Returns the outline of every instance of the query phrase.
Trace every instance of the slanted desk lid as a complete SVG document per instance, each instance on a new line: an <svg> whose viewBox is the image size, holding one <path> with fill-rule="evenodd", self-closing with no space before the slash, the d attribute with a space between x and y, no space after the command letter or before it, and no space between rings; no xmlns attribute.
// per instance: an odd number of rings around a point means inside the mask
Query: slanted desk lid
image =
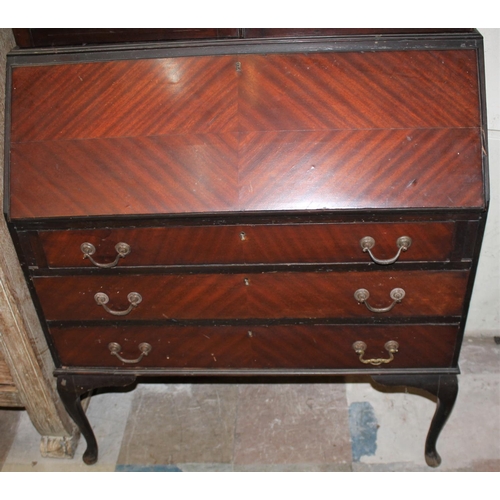
<svg viewBox="0 0 500 500"><path fill-rule="evenodd" d="M80 216L356 209L480 208L485 206L477 52L473 49L422 51L336 52L228 55L127 60L70 64L19 66L12 69L10 151L10 215L13 219Z"/></svg>

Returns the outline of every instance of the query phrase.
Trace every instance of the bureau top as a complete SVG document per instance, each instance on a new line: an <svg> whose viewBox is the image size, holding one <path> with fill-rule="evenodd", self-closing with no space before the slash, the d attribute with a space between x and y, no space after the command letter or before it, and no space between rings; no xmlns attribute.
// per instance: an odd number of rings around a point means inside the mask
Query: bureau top
<svg viewBox="0 0 500 500"><path fill-rule="evenodd" d="M89 61L88 53L69 62L53 63L31 56L29 63L11 65L8 107L8 214L13 219L88 216L239 213L244 212L375 209L482 208L486 207L483 128L482 55L479 49L470 47L427 50L331 50L212 54L205 47L204 54L171 57L168 52L145 58L127 48L135 57L119 58Z"/></svg>

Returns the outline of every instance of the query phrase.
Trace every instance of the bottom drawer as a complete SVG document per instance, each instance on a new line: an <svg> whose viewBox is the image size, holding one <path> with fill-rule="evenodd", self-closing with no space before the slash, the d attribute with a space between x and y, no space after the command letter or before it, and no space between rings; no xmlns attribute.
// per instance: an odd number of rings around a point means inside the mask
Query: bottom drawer
<svg viewBox="0 0 500 500"><path fill-rule="evenodd" d="M390 359L391 355L384 347L387 342L395 341L399 346L392 361L379 364L386 368L451 368L459 325L273 325L269 326L128 326L84 327L77 328L51 327L51 333L63 366L72 367L115 367L136 369L147 368L192 369L360 369L372 368L377 365L360 361L360 354L364 360ZM353 344L359 340L365 344L364 353L354 351ZM147 355L143 354L144 344L149 345Z"/></svg>

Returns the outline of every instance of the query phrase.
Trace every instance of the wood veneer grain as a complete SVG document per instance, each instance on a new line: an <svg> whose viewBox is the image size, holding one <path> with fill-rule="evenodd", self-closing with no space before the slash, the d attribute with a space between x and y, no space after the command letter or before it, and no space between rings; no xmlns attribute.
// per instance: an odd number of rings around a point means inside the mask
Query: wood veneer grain
<svg viewBox="0 0 500 500"><path fill-rule="evenodd" d="M394 340L401 344L393 362L382 368L443 368L450 367L458 330L457 325L389 325L383 326L321 325L309 326L287 325L286 326L148 327L50 328L64 366L113 367L140 369L151 367L174 368L213 368L318 369L358 368L362 370L373 366L361 364L352 347L353 341L362 340L368 345L365 358L389 358L388 352L384 348L385 341ZM111 354L107 346L111 342L118 342L122 348L120 355L126 359L136 359L139 354L138 344L148 342L153 350L137 364L124 364Z"/></svg>
<svg viewBox="0 0 500 500"><path fill-rule="evenodd" d="M373 251L379 259L393 258L398 249L395 241L402 236L412 237L411 249L401 254L398 261L444 261L449 259L453 243L454 223L429 223L295 224L171 227L80 230L74 231L40 231L39 236L49 267L95 267L88 259L84 259L79 246L87 241L95 246L96 252L92 257L101 263L113 262L116 256L115 244L123 241L131 246L131 253L119 261L118 267L167 265L270 263L371 262L370 256L362 251L359 240L367 235L373 237L376 242ZM46 264L40 261L40 268Z"/></svg>
<svg viewBox="0 0 500 500"><path fill-rule="evenodd" d="M461 316L468 271L399 271L386 270L369 272L327 272L280 273L147 275L39 277L33 279L45 316L47 320L119 320L183 320L261 318L329 318L414 317ZM369 302L372 307L382 308L391 305L390 291L396 288L404 288L406 295L402 302L386 314L374 314L354 299L354 292L361 288L368 289L370 296ZM107 293L110 300L107 306L116 311L125 310L130 306L126 296L131 292L138 292L144 300L126 316L114 316L95 303L94 296L97 292Z"/></svg>
<svg viewBox="0 0 500 500"><path fill-rule="evenodd" d="M442 50L222 56L212 56L13 67L12 91L10 179L11 217L15 218L302 210L485 207L476 55L474 50Z"/></svg>

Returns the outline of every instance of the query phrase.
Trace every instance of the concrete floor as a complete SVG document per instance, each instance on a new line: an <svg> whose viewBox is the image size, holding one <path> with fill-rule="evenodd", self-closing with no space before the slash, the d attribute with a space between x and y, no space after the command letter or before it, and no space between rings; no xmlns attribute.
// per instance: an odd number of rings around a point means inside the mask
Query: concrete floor
<svg viewBox="0 0 500 500"><path fill-rule="evenodd" d="M412 394L377 391L363 378L313 383L307 381L279 384L247 383L227 384L223 383L177 384L141 383L132 391L99 393L91 399L88 414L99 444L100 455L97 465L87 467L81 459L86 443L81 439L74 459L43 459L39 452L40 439L25 411L0 409L0 471L7 471L334 471L500 471L500 348L491 337L466 339L462 352L459 394L455 408L438 441L438 449L444 462L437 470L426 467L422 446L436 405L431 400Z"/></svg>

